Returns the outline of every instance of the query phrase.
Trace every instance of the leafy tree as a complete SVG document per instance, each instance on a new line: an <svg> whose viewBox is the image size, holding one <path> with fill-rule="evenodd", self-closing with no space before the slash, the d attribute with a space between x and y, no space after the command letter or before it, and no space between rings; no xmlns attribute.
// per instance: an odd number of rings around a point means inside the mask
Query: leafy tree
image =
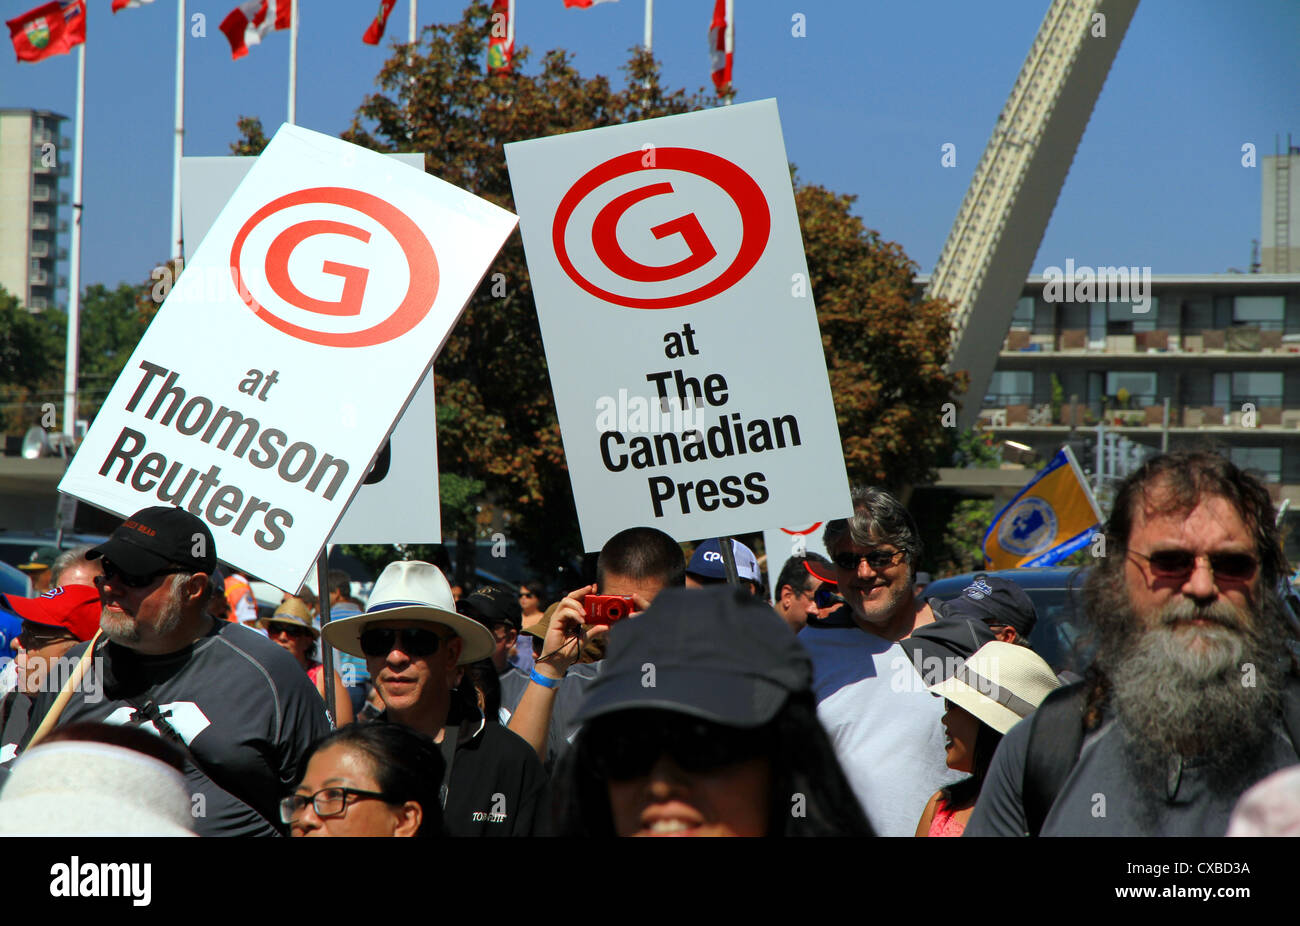
<svg viewBox="0 0 1300 926"><path fill-rule="evenodd" d="M62 415L62 381L64 353L63 316L56 312L31 313L22 306L17 298L0 288L0 429L7 433L20 434L41 421L43 404L52 403Z"/></svg>
<svg viewBox="0 0 1300 926"><path fill-rule="evenodd" d="M270 141L265 135L261 119L256 117L242 116L237 120L237 129L240 135L239 139L230 145L231 154L237 156L255 156L260 155Z"/></svg>

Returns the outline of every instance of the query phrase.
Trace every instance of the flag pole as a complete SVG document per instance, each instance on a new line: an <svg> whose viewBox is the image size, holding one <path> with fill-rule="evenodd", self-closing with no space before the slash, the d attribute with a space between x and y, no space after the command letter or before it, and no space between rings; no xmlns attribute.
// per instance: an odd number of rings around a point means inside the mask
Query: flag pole
<svg viewBox="0 0 1300 926"><path fill-rule="evenodd" d="M417 35L418 0L411 0L409 14L408 42L414 45Z"/></svg>
<svg viewBox="0 0 1300 926"><path fill-rule="evenodd" d="M79 293L81 226L83 179L85 67L85 45L83 41L78 47L78 67L75 123L74 178L71 243L69 266L69 297L67 313L67 338L65 368L64 433L75 437L77 411L78 365L79 359Z"/></svg>
<svg viewBox="0 0 1300 926"><path fill-rule="evenodd" d="M653 18L653 0L646 0L645 8L644 29L644 46L647 52L652 52Z"/></svg>
<svg viewBox="0 0 1300 926"><path fill-rule="evenodd" d="M288 102L288 123L296 126L296 74L299 19L299 2L291 2L291 26L289 64Z"/></svg>
<svg viewBox="0 0 1300 926"><path fill-rule="evenodd" d="M724 31L724 62L730 63L733 59L734 41L734 0L726 0L725 4L726 18L726 23ZM734 97L734 90L724 99L724 105L731 105ZM733 81L729 83L729 88L735 85Z"/></svg>
<svg viewBox="0 0 1300 926"><path fill-rule="evenodd" d="M183 247L181 216L181 170L183 151L184 119L184 78L185 56L186 6L185 0L178 0L175 93L175 120L173 179L172 227L172 257L180 257L184 254Z"/></svg>
<svg viewBox="0 0 1300 926"><path fill-rule="evenodd" d="M515 32L515 27L516 5L515 0L508 0L507 27L506 46L510 51L513 60L513 47Z"/></svg>

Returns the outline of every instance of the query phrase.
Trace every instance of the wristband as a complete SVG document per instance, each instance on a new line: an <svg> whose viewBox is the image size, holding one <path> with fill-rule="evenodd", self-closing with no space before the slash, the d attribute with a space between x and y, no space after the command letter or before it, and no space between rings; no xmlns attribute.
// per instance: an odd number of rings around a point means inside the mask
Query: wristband
<svg viewBox="0 0 1300 926"><path fill-rule="evenodd" d="M549 689L553 689L558 688L562 679L551 679L539 674L535 668L531 670L530 679L531 681Z"/></svg>

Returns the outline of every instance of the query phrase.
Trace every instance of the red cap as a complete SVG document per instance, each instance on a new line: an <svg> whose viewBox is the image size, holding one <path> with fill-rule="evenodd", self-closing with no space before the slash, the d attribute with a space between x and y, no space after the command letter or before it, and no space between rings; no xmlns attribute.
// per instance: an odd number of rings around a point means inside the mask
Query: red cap
<svg viewBox="0 0 1300 926"><path fill-rule="evenodd" d="M25 598L8 595L3 597L8 608L25 620L40 624L65 628L79 641L88 641L99 628L102 608L98 590L94 586L80 585L67 585L51 589L34 598Z"/></svg>

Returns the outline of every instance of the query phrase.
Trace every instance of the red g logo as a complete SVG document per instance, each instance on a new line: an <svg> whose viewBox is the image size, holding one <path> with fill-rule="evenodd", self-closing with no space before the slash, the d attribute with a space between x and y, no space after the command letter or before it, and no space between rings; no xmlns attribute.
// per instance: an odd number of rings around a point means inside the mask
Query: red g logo
<svg viewBox="0 0 1300 926"><path fill-rule="evenodd" d="M428 239L408 216L389 203L371 194L342 187L318 187L287 194L265 205L247 220L234 239L230 259L231 274L240 296L258 317L278 330L305 341L327 346L362 347L383 343L407 333L425 317L435 301L439 280L438 262ZM326 325L324 330L293 322L266 307L272 295L287 308L343 320L362 318L372 268L315 257L316 247L305 265L318 272L314 278L319 288L342 285L337 300L308 295L290 276L290 261L302 245L318 236L342 236L380 250L372 241L372 232L351 222L334 219L304 219L272 233L259 267L250 247L251 267L241 264L249 238L278 213L298 206L323 204L342 207L379 224L400 250L409 271L409 283L403 295L381 294L381 299L392 306L379 306L380 320L356 330L341 330ZM264 280L269 292L256 299L248 285L252 281ZM300 263L299 273L308 272Z"/></svg>
<svg viewBox="0 0 1300 926"><path fill-rule="evenodd" d="M737 283L759 262L768 241L771 227L770 209L760 187L749 174L730 161L709 152L687 148L656 148L652 166L644 166L642 151L629 152L606 161L584 174L563 197L555 213L552 230L553 249L563 270L580 288L603 301L638 309L667 309L698 303L721 293ZM695 279L680 293L665 295L644 295L646 287L632 286L618 293L589 279L575 266L566 237L575 212L602 186L621 177L647 169L654 171L677 171L703 180L722 191L739 213L740 241L731 262L703 280ZM638 284L657 284L683 278L717 261L719 252L692 210L648 228L655 240L677 237L689 253L675 262L659 265L640 262L625 251L618 238L619 223L634 207L662 196L680 193L672 180L649 183L612 197L591 219L590 243L598 264L620 280Z"/></svg>

